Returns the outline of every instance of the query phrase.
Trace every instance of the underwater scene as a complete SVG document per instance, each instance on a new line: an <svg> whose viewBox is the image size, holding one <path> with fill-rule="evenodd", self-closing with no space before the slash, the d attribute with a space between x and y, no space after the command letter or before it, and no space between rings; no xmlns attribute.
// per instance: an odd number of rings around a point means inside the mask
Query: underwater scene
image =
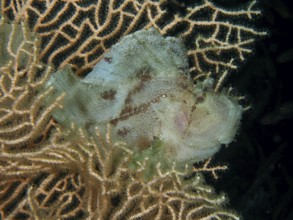
<svg viewBox="0 0 293 220"><path fill-rule="evenodd" d="M241 220L293 220L293 211L290 205L293 201L292 144L293 93L290 78L293 61L293 34L289 30L293 28L293 8L289 6L289 0L72 0L1 0L0 19L0 219L33 219L150 220Z"/></svg>

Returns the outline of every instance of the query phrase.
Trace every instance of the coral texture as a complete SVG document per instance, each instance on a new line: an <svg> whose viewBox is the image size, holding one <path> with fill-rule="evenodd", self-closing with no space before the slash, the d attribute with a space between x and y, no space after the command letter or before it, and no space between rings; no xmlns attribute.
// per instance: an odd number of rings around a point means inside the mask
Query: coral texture
<svg viewBox="0 0 293 220"><path fill-rule="evenodd" d="M122 142L112 141L110 126L105 134L97 128L91 138L85 131L71 125L71 129L78 131L73 134L65 132L64 128L52 119L52 111L62 107L61 102L66 94L60 94L48 103L47 96L53 92L50 88L44 88L49 76L56 70L70 65L78 75L85 75L104 55L121 38L138 30L154 28L163 36L180 36L188 50L189 66L196 80L202 77L207 78L211 77L217 80L214 88L217 92L228 72L236 69L246 56L252 52L251 46L257 37L266 34L249 26L260 13L256 6L256 0L249 1L247 5L233 10L218 6L209 0L194 1L196 3L180 3L176 0L99 0L87 1L37 0L17 1L1 0L1 16L12 23L1 21L0 36L0 181L0 219L7 219L232 219L239 219L238 215L225 209L226 196L215 194L211 188L206 185L200 172L210 172L216 177L218 172L226 167L209 167L210 159L202 167L194 168L192 172L179 171L173 168L167 171L161 169L161 163L156 164L151 179L145 180L145 169L149 165L146 157L130 169L131 161L138 156Z"/></svg>
<svg viewBox="0 0 293 220"><path fill-rule="evenodd" d="M44 90L45 83L52 72L52 67L42 65L37 58L39 51L39 42L23 23L19 24L6 24L2 19L0 25L1 49L0 54L1 60L0 73L0 135L1 151L7 152L24 149L29 150L37 147L38 143L45 135L50 126L51 113L54 108L57 107L61 97L59 97L47 106L44 106L45 97L53 90Z"/></svg>
<svg viewBox="0 0 293 220"><path fill-rule="evenodd" d="M181 36L188 50L191 70L198 76L212 74L219 79L224 71L237 69L239 63L243 62L252 51L251 47L257 36L265 35L265 32L255 30L252 26L255 17L259 16L261 12L257 9L255 0L248 1L246 5L238 8L227 8L219 6L210 0L189 1L193 3L182 3L181 7L174 6L174 0L100 0L84 1L80 0L68 1L52 0L54 1L36 0L18 1L3 0L1 6L2 14L7 15L10 19L19 20L26 19L33 31L40 34L42 42L40 55L43 61L52 63L57 67L63 67L67 64L71 64L76 71L80 74L92 68L109 48L123 37L137 30L154 27L163 35Z"/></svg>
<svg viewBox="0 0 293 220"><path fill-rule="evenodd" d="M226 211L223 207L225 200L225 195L216 195L211 188L204 184L202 177L198 175L187 177L185 172L181 173L172 168L167 172L161 172L159 162L156 168L156 173L150 181L143 181L144 163L133 173L128 167L128 163L132 156L131 152L125 150L122 143L112 144L108 133L107 140L99 138L100 142L89 139L81 133L75 135L76 141L64 142L64 132L61 137L57 134L52 139L51 146L37 153L31 154L26 153L16 155L1 155L1 161L11 164L1 167L1 178L6 180L1 181L1 214L3 218L42 219L214 219L239 219L232 211ZM12 171L25 173L22 175L15 175ZM19 161L18 168L11 165ZM37 169L44 171L38 174Z"/></svg>
<svg viewBox="0 0 293 220"><path fill-rule="evenodd" d="M133 160L134 154L123 142L111 142L111 131L109 126L105 138L96 127L96 135L89 136L81 130L74 133L67 133L51 120L51 112L55 109L61 107L60 102L64 95L57 96L46 108L43 104L45 99L53 90L44 88L52 69L38 62L39 42L38 38L29 32L27 26L22 23L18 24L11 24L1 21L1 39L8 39L6 43L7 47L2 52L9 55L1 64L0 72L1 85L0 130L1 134L0 169L0 219L7 219L172 219L238 219L238 215L224 209L225 195L216 195L211 188L206 185L200 174L180 172L173 168L166 171L160 170L160 163L156 163L155 172L148 181L144 179L147 160L138 163L136 169L130 169L129 162ZM223 167L214 167L212 172L223 169Z"/></svg>

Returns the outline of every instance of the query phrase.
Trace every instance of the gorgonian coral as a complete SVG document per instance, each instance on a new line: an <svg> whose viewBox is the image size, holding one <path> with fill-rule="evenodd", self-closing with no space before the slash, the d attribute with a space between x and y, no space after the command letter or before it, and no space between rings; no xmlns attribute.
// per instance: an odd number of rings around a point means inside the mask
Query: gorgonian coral
<svg viewBox="0 0 293 220"><path fill-rule="evenodd" d="M0 134L1 151L9 152L15 150L26 148L26 150L32 150L37 147L38 143L46 133L50 126L51 111L59 105L60 97L45 107L44 104L45 97L52 91L44 89L45 84L52 71L52 67L42 65L37 58L39 51L39 40L29 30L27 26L22 23L16 24L9 24L1 20L0 27L1 48L0 55Z"/></svg>
<svg viewBox="0 0 293 220"><path fill-rule="evenodd" d="M15 218L30 219L34 218L45 219L148 219L214 219L238 219L237 215L223 207L225 200L225 195L216 195L211 188L206 185L200 174L193 174L189 175L185 172L179 172L173 167L166 172L161 170L159 162L151 179L146 182L143 177L146 167L144 162L135 170L129 169L129 163L132 159L133 153L121 142L111 143L110 130L106 138L101 137L97 128L97 138L89 138L81 131L76 132L74 136L70 135L70 141L64 141L65 133L52 135L50 146L37 153L20 153L16 156L1 156L2 161L14 163L21 161L17 166L1 167L3 174L1 184L1 213L3 218ZM13 175L12 169L21 173L25 171L26 175ZM43 172L35 171L31 173L26 171L37 168ZM31 166L24 162L31 162Z"/></svg>
<svg viewBox="0 0 293 220"><path fill-rule="evenodd" d="M139 30L153 27L162 35L180 36L187 48L190 69L195 75L195 80L201 77L216 79L216 85L209 91L199 83L195 89L202 94L218 94L219 87L228 72L236 68L251 51L251 46L257 37L266 34L249 26L253 19L261 13L256 7L256 1L250 1L246 6L233 10L224 8L208 0L185 3L176 1L152 0L147 1L133 0L54 1L20 0L13 1L3 0L1 4L1 15L13 23L1 23L0 70L1 83L0 110L0 208L1 218L8 219L197 219L238 219L238 215L224 209L225 196L218 196L204 182L198 171L210 171L214 174L225 167L208 167L209 161L201 168L194 169L195 173L177 170L174 166L167 170L162 168L162 163L158 160L149 176L146 171L149 165L148 156L154 156L147 153L140 155L129 146L114 137L118 131L88 125L81 129L73 124L68 125L69 134L62 123L58 124L52 119L52 113L62 106L60 101L67 96L63 92L52 95L54 89L45 86L52 71L51 65L58 69L69 64L77 74L83 75L104 57L104 61L112 62L104 54L124 36ZM184 124L184 113L177 121L178 128ZM110 99L114 93L110 90L101 95ZM202 113L209 113L209 108L203 108ZM89 134L87 128L92 127L93 132ZM205 99L212 102L216 98ZM147 73L143 71L142 78ZM57 115L53 115L58 120Z"/></svg>
<svg viewBox="0 0 293 220"><path fill-rule="evenodd" d="M102 57L107 50L124 36L141 29L147 29L153 26L162 35L178 36L182 38L187 48L192 71L199 76L210 74L219 79L225 70L235 70L238 66L252 51L251 47L257 36L265 35L265 32L256 30L252 26L254 19L261 14L256 5L257 1L248 1L245 6L235 7L222 7L209 0L189 1L176 7L173 0L98 0L84 1L80 0L70 1L62 1L58 0L48 1L31 0L25 1L15 1L3 0L1 6L2 14L13 20L27 20L33 31L40 34L42 41L40 58L44 61L52 63L57 67L63 67L68 63L80 74L92 68Z"/></svg>
<svg viewBox="0 0 293 220"><path fill-rule="evenodd" d="M2 19L1 24L1 32L6 46L2 52L8 55L1 62L0 74L1 80L1 118L0 129L1 133L0 170L0 215L3 219L154 219L202 219L206 218L237 219L237 215L224 209L225 196L215 194L210 187L206 186L201 175L177 171L174 167L167 170L162 170L158 162L150 178L145 178L148 163L146 158L135 164L137 168L131 169L136 154L122 142L112 142L110 130L103 136L97 127L94 134L90 135L81 129L72 134L69 128L68 132L54 122L51 117L51 113L56 109L62 107L60 103L65 94L55 94L56 98L48 102L47 98L53 91L45 86L48 82L48 77L52 70L49 66L44 65L38 61L39 45L38 38L29 32L26 25L22 23L5 23Z"/></svg>

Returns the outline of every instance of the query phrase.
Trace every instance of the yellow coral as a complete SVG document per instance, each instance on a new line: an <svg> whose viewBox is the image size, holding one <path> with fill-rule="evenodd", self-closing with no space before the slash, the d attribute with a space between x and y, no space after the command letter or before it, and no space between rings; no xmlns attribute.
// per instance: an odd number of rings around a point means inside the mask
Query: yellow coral
<svg viewBox="0 0 293 220"><path fill-rule="evenodd" d="M51 113L54 109L60 107L59 102L64 95L58 96L47 108L43 106L44 99L52 90L43 88L52 70L50 66L41 64L39 60L39 42L37 37L29 32L27 26L23 23L6 23L1 19L1 33L7 47L3 47L1 53L9 55L1 64L0 131L0 215L1 219L66 219L71 218L82 219L206 219L218 218L223 219L238 219L237 215L223 208L225 197L214 193L211 188L205 185L200 175L193 175L187 178L188 172L180 173L174 169L162 171L159 163L156 168L155 173L149 181L144 178L147 161L137 165L137 169L130 169L129 165L133 155L122 142L111 143L110 130L104 139L97 128L97 138L90 138L81 130L73 135L64 131L52 122Z"/></svg>
<svg viewBox="0 0 293 220"><path fill-rule="evenodd" d="M40 0L14 1L3 0L1 8L2 14L7 16L11 19L20 20L25 19L30 25L33 31L40 34L42 41L42 51L40 55L43 61L52 63L57 67L63 67L69 63L80 75L93 67L102 57L107 50L124 36L141 29L154 27L163 35L169 35L182 37L188 49L188 53L192 71L198 76L215 73L215 77L220 78L225 70L235 70L242 61L252 52L251 47L257 36L264 36L266 32L255 30L252 26L255 17L260 16L260 10L257 9L255 0L249 1L245 7L229 9L218 6L210 0L195 1L186 5L182 4L173 8L174 1L150 0L145 1L135 0L98 0L84 1L80 0L68 1L55 0L51 1Z"/></svg>
<svg viewBox="0 0 293 220"><path fill-rule="evenodd" d="M195 173L188 176L186 172L180 173L174 169L162 172L158 163L155 176L148 182L142 178L146 163L139 164L136 170L129 169L129 162L134 154L125 148L123 143L111 143L110 131L105 139L97 132L98 138L94 139L88 137L80 131L76 137L67 136L58 125L54 125L51 115L52 110L59 107L60 96L46 109L43 105L44 96L53 91L42 89L52 71L51 66L42 64L39 59L46 63L52 63L56 69L70 64L78 74L83 74L93 67L110 47L126 35L140 29L154 27L163 35L172 35L181 36L186 44L191 65L191 69L197 77L214 75L218 80L217 88L226 75L224 71L236 69L238 65L251 51L250 47L256 37L266 34L242 23L250 23L261 12L255 7L256 1L250 1L247 6L236 10L225 9L208 0L186 5L177 1L149 0L145 1L135 0L100 0L84 1L40 0L14 1L2 0L1 5L1 15L17 23L8 24L1 21L0 74L0 219L192 219L238 219L238 215L224 209L225 197L216 195L204 182L198 171L209 171L214 174L225 167L208 167L209 161L201 168L194 169ZM31 30L39 34L39 38L29 32L23 21L29 24ZM180 8L174 9L176 2ZM3 54L9 56L3 60Z"/></svg>
<svg viewBox="0 0 293 220"><path fill-rule="evenodd" d="M82 131L70 137L70 141L64 141L65 133L56 133L51 138L50 147L44 147L41 151L33 153L20 153L16 156L12 155L1 155L1 161L10 162L10 166L2 166L2 178L8 179L2 183L1 195L11 194L11 187L15 188L7 201L5 196L0 197L0 201L5 201L0 206L2 217L15 219L18 215L24 218L51 219L65 219L69 218L94 219L222 219L238 219L238 215L224 209L225 196L215 194L211 188L205 185L201 175L194 174L188 177L186 172L180 173L174 169L164 172L160 169L160 164L157 165L156 172L150 181L145 181L142 177L145 165L141 164L137 170L130 170L128 166L133 153L125 148L122 142L112 143L109 132L106 138L101 137L99 130L97 130L97 139L88 138ZM16 208L9 207L14 201ZM42 173L35 172L37 167ZM26 197L20 194L27 193ZM13 166L12 162L18 165ZM25 173L24 177L20 176ZM8 212L9 208L13 209Z"/></svg>
<svg viewBox="0 0 293 220"><path fill-rule="evenodd" d="M50 127L50 119L52 110L57 107L61 97L57 98L49 107L44 108L44 99L52 90L43 91L44 85L52 71L51 67L42 65L37 58L39 53L39 42L23 23L19 24L6 24L3 20L0 21L1 39L4 39L0 53L1 60L0 75L0 141L1 151L10 151L23 148L34 148L37 143Z"/></svg>
<svg viewBox="0 0 293 220"><path fill-rule="evenodd" d="M44 85L51 71L51 67L46 67L38 61L38 41L36 37L28 32L25 24L8 24L2 21L1 28L3 36L9 35L7 43L8 47L4 52L10 55L1 66L1 119L0 129L1 133L0 174L0 213L2 219L65 219L70 218L103 219L164 219L196 219L217 217L224 219L229 217L237 219L237 215L223 209L224 197L215 195L210 188L204 185L200 176L186 179L187 173L180 173L174 169L167 172L162 172L158 163L155 176L149 181L145 181L143 177L144 164L139 164L136 170L129 169L129 163L133 153L126 149L123 143L111 143L110 132L104 140L97 129L97 138L93 139L88 137L81 131L73 137L56 127L52 132L47 132L46 127L50 126L51 111L58 106L59 97L48 108L42 109L42 101L50 90L43 92ZM38 139L42 137L43 131L49 136Z"/></svg>

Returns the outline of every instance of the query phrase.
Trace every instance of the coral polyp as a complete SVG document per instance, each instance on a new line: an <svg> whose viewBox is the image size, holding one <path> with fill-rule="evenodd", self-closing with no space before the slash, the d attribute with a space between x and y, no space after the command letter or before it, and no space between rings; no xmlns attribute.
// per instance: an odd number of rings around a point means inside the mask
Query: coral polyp
<svg viewBox="0 0 293 220"><path fill-rule="evenodd" d="M53 115L58 122L69 128L72 122L92 134L97 125L105 135L107 125L111 124L114 140L126 142L137 153L147 151L155 145L160 157L151 157L150 160L159 160L176 161L182 164L190 160L194 162L208 158L218 151L222 144L229 144L233 139L238 127L242 112L242 107L232 98L227 95L215 92L210 88L204 88L193 84L188 72L187 54L183 42L178 38L169 37L165 38L153 29L139 31L127 36L114 46L84 79L80 79L73 75L68 68L53 75L47 86L52 87L58 95L67 94L64 100L63 108L55 111Z"/></svg>

